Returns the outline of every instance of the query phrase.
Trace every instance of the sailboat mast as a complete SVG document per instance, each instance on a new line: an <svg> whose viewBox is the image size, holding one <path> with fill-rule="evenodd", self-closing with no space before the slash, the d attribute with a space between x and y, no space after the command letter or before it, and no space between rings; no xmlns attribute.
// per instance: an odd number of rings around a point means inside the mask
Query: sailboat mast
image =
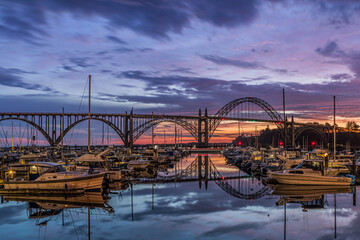
<svg viewBox="0 0 360 240"><path fill-rule="evenodd" d="M11 124L11 129L12 143L12 151L14 151L14 143L13 130L13 121Z"/></svg>
<svg viewBox="0 0 360 240"><path fill-rule="evenodd" d="M88 112L88 150L90 153L90 117L91 101L91 75L89 75L89 97Z"/></svg>
<svg viewBox="0 0 360 240"><path fill-rule="evenodd" d="M151 128L152 132L151 134L153 135L151 136L152 142L152 146L154 149L154 126L153 123ZM153 118L153 111L152 113L152 120Z"/></svg>
<svg viewBox="0 0 360 240"><path fill-rule="evenodd" d="M63 161L64 157L64 148L63 144L64 136L64 108L62 108L62 114L61 129L61 158ZM67 164L67 159L66 161L66 166Z"/></svg>
<svg viewBox="0 0 360 240"><path fill-rule="evenodd" d="M336 127L335 123L336 107L336 103L335 105L336 100L336 96L334 94L333 99L333 106L334 110L333 114L335 115L333 115L334 121L333 131L334 139L334 161L336 158Z"/></svg>

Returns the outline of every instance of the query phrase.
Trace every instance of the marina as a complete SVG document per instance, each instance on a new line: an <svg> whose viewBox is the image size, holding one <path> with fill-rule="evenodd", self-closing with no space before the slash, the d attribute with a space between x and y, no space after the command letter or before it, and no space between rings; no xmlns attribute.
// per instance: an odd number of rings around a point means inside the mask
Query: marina
<svg viewBox="0 0 360 240"><path fill-rule="evenodd" d="M216 240L220 239L303 240L359 240L360 144L360 0L332 0L304 1L282 0L191 0L174 1L154 0L89 0L85 1L33 0L0 0L0 9L0 118L0 240L46 239L73 240L95 239L152 240Z"/></svg>

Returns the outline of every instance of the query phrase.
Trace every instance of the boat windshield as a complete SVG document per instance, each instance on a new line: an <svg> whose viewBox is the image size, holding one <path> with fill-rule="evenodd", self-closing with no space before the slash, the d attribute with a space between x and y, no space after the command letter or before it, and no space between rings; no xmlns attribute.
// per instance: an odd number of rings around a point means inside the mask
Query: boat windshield
<svg viewBox="0 0 360 240"><path fill-rule="evenodd" d="M62 172L67 171L62 167L64 166L59 165L57 166L55 166L45 171L45 173L51 173Z"/></svg>
<svg viewBox="0 0 360 240"><path fill-rule="evenodd" d="M76 165L79 166L85 167L100 168L104 168L105 166L106 165L102 162L94 162L84 161L82 162L76 162Z"/></svg>
<svg viewBox="0 0 360 240"><path fill-rule="evenodd" d="M294 169L298 169L302 168L304 162L301 162L299 165L294 168Z"/></svg>
<svg viewBox="0 0 360 240"><path fill-rule="evenodd" d="M302 169L300 168L305 169L303 168L311 169L315 171L321 171L321 162L317 161L304 161L302 162L296 167L293 169Z"/></svg>

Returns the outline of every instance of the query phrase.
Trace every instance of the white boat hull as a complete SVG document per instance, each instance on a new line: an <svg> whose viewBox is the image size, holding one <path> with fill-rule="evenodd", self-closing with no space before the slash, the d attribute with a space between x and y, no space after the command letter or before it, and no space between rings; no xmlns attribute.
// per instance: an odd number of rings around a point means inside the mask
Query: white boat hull
<svg viewBox="0 0 360 240"><path fill-rule="evenodd" d="M102 185L104 180L105 173L95 174L91 175L75 177L76 178L57 179L53 180L25 181L12 181L4 182L4 189L7 190L63 190L84 189L85 191L90 190L102 189Z"/></svg>
<svg viewBox="0 0 360 240"><path fill-rule="evenodd" d="M351 182L351 179L346 177L325 176L319 175L304 175L298 174L278 173L270 173L270 178L272 178L276 180L281 184L302 185L315 185L330 186L328 185L337 186L349 186Z"/></svg>

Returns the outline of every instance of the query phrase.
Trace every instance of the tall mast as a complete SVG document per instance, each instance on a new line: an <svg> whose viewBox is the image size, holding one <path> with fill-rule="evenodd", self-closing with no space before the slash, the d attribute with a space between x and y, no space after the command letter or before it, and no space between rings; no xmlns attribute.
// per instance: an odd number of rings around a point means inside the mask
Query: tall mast
<svg viewBox="0 0 360 240"><path fill-rule="evenodd" d="M20 121L19 124L19 134L18 132L19 136L19 148L21 151L22 138L21 123Z"/></svg>
<svg viewBox="0 0 360 240"><path fill-rule="evenodd" d="M12 151L14 151L14 143L13 130L13 121L11 124L12 129L11 127L12 142Z"/></svg>
<svg viewBox="0 0 360 240"><path fill-rule="evenodd" d="M336 127L335 123L336 107L335 103L336 101L336 97L334 94L333 99L334 112L333 114L335 115L333 116L334 118L333 134L334 132L333 136L334 134L334 161L336 158Z"/></svg>
<svg viewBox="0 0 360 240"><path fill-rule="evenodd" d="M154 147L154 125L152 125L152 147ZM152 113L152 120L153 118L153 111Z"/></svg>
<svg viewBox="0 0 360 240"><path fill-rule="evenodd" d="M90 153L90 117L91 101L91 75L89 75L89 97L88 112L88 150Z"/></svg>
<svg viewBox="0 0 360 240"><path fill-rule="evenodd" d="M177 127L175 123L175 130L174 141L174 145L176 149L177 139Z"/></svg>
<svg viewBox="0 0 360 240"><path fill-rule="evenodd" d="M286 119L285 106L285 90L283 87L283 105L284 121L284 141L285 157L286 155L287 139Z"/></svg>
<svg viewBox="0 0 360 240"><path fill-rule="evenodd" d="M166 142L165 133L165 129L164 131L164 147L166 146Z"/></svg>
<svg viewBox="0 0 360 240"><path fill-rule="evenodd" d="M64 134L64 108L62 108L62 114L61 129L61 158L63 161L64 157L64 150L63 146ZM67 164L67 159L66 161L66 166Z"/></svg>

